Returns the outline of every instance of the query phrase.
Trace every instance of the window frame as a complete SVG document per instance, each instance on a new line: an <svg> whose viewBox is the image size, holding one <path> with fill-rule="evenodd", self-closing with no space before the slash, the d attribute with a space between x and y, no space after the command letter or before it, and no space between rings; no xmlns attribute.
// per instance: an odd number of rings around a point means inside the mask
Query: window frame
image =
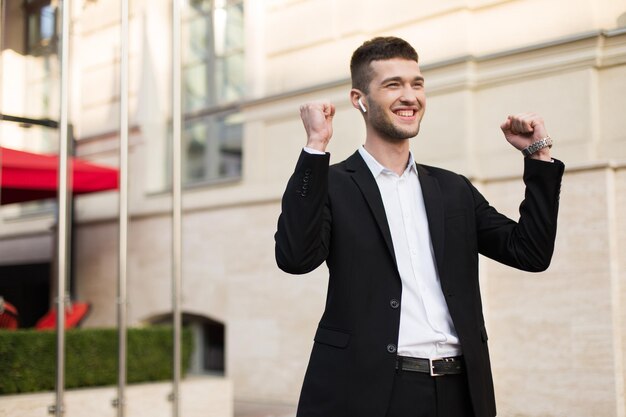
<svg viewBox="0 0 626 417"><path fill-rule="evenodd" d="M191 51L187 50L188 58L183 54L182 70L183 112L183 177L183 188L195 188L240 181L243 176L243 157L244 125L243 121L239 123L241 127L238 158L239 167L236 175L225 175L221 173L215 175L207 174L206 171L214 169L205 164L205 175L194 177L189 174L188 160L192 154L188 149L191 140L188 133L195 123L209 125L212 118L225 120L229 117L238 117L241 113L241 106L245 99L245 0L187 0L183 24L188 35L188 48L193 48L193 34L189 26L197 19L211 19L208 23L204 22L207 35L202 38L204 49L204 57L199 60L193 58ZM226 9L235 6L241 8L240 21L240 42L234 47L227 48L220 52L215 45L215 10L220 9ZM219 66L236 56L241 56L242 63L238 90L231 99L225 91L231 85L223 82L226 78L219 75ZM189 69L204 65L205 71L204 101L198 105L192 104L187 94L191 94L187 88ZM211 138L207 135L201 157L207 161L207 148L219 146L227 137L220 135ZM220 167L224 164L222 151L217 158ZM220 143L208 144L212 140Z"/></svg>

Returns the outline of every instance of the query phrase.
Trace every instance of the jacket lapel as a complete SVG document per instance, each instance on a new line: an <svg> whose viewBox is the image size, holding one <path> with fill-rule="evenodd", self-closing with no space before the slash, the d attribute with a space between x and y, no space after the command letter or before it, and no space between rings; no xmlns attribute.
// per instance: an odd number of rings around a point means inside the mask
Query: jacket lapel
<svg viewBox="0 0 626 417"><path fill-rule="evenodd" d="M444 243L444 208L442 195L438 180L431 176L427 168L421 165L417 164L418 175L424 200L426 212L428 220L430 234L438 270L442 272Z"/></svg>
<svg viewBox="0 0 626 417"><path fill-rule="evenodd" d="M346 160L346 170L352 173L352 177L364 196L383 236L387 247L395 264L396 260L390 230L388 224L382 199L377 183L370 170L357 150L353 155Z"/></svg>

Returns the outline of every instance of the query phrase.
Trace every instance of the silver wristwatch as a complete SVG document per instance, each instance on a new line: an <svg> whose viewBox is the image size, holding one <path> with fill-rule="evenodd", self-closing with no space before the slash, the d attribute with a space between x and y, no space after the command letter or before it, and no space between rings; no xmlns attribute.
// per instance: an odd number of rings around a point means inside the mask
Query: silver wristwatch
<svg viewBox="0 0 626 417"><path fill-rule="evenodd" d="M541 149L546 148L546 147L551 148L553 143L552 139L548 136L544 138L537 141L533 143L529 146L521 151L525 157L528 157Z"/></svg>

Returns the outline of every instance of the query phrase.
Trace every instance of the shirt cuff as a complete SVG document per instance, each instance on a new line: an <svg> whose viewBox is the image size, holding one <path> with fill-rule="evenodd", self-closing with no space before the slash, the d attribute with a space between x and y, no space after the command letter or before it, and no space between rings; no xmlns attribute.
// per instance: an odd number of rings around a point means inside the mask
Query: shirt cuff
<svg viewBox="0 0 626 417"><path fill-rule="evenodd" d="M306 152L310 154L319 155L324 155L327 153L308 147L307 148L306 146L302 149Z"/></svg>

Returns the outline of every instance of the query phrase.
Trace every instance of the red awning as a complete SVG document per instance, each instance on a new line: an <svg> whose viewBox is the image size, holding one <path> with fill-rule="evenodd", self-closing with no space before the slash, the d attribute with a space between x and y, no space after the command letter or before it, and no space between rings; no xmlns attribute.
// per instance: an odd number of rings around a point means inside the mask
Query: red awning
<svg viewBox="0 0 626 417"><path fill-rule="evenodd" d="M47 198L55 198L57 194L58 172L58 156L38 154L0 147L0 181L1 185L0 192L0 204L6 204L29 201ZM114 190L118 188L118 173L116 169L84 161L77 158L71 158L69 163L72 168L72 194L82 194L107 190Z"/></svg>

